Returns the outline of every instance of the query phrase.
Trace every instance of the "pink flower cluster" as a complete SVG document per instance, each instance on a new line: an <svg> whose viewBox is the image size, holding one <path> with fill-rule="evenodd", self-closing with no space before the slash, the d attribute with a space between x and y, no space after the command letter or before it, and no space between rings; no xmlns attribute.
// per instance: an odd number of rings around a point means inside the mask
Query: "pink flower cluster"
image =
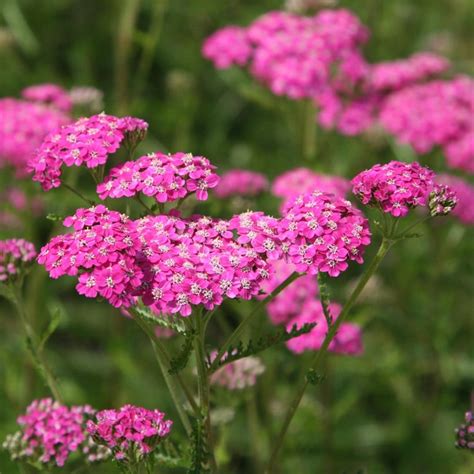
<svg viewBox="0 0 474 474"><path fill-rule="evenodd" d="M256 196L264 191L268 188L268 180L263 174L247 170L239 169L233 169L223 174L219 183L214 192L218 198L227 198L233 196L247 196L252 197Z"/></svg>
<svg viewBox="0 0 474 474"><path fill-rule="evenodd" d="M474 416L472 412L468 411L465 415L465 423L460 425L455 431L456 435L456 442L455 444L457 448L466 449L470 450L474 453Z"/></svg>
<svg viewBox="0 0 474 474"><path fill-rule="evenodd" d="M474 122L472 118L474 114L474 81L466 76L461 76L449 81L433 81L425 84L411 86L391 95L386 101L381 111L380 120L383 126L401 142L411 144L417 153L427 153L436 146L442 147L450 167L461 169L470 173L474 173Z"/></svg>
<svg viewBox="0 0 474 474"><path fill-rule="evenodd" d="M350 189L350 182L344 178L338 176L334 176L319 174L307 168L300 167L290 170L278 176L273 183L271 189L273 194L284 199L282 206L284 208L289 200L300 194L309 193L316 190L342 197L346 196Z"/></svg>
<svg viewBox="0 0 474 474"><path fill-rule="evenodd" d="M474 225L474 186L461 178L445 174L441 174L436 178L436 182L446 185L454 192L457 198L457 204L452 213L452 215L458 218L463 223L467 225Z"/></svg>
<svg viewBox="0 0 474 474"><path fill-rule="evenodd" d="M27 266L32 263L37 254L33 244L23 239L9 239L7 240L0 240L0 282L7 282L16 278L22 274Z"/></svg>
<svg viewBox="0 0 474 474"><path fill-rule="evenodd" d="M95 421L89 420L87 424L87 430L96 443L104 445L113 451L115 459L125 462L138 462L155 449L162 439L168 435L174 423L170 420L165 420L165 414L157 410L151 410L131 405L126 405L117 410L109 409L100 411L95 414Z"/></svg>
<svg viewBox="0 0 474 474"><path fill-rule="evenodd" d="M218 183L219 179L218 175L214 173L215 167L206 158L186 153L165 154L159 152L143 156L134 161L128 161L112 169L103 182L97 186L97 193L101 199L112 198L131 197L141 193L147 196L155 198L157 202L162 203L170 202L186 198L189 194L196 193L197 200L206 200L208 196L208 189L215 187Z"/></svg>
<svg viewBox="0 0 474 474"><path fill-rule="evenodd" d="M48 398L33 401L27 408L26 413L19 417L17 421L21 428L20 432L8 437L3 445L10 453L14 460L28 460L50 466L64 466L70 455L78 451L84 453L89 462L99 461L109 456L108 451L96 446L86 432L86 422L95 412L89 405L67 407Z"/></svg>
<svg viewBox="0 0 474 474"><path fill-rule="evenodd" d="M259 376L264 373L265 367L262 362L258 357L250 356L227 364L219 369L211 376L210 381L211 385L217 385L225 388L229 390L241 390L255 385ZM217 352L213 352L210 357L211 362L216 358Z"/></svg>
<svg viewBox="0 0 474 474"><path fill-rule="evenodd" d="M33 156L36 149L40 145L47 134L61 126L70 122L69 117L60 111L44 105L11 98L2 98L0 102L0 168L8 165L14 168L19 176L23 176L27 173L26 169L28 160Z"/></svg>
<svg viewBox="0 0 474 474"><path fill-rule="evenodd" d="M289 262L294 264L298 272L313 274L320 272L328 273L331 277L336 277L348 268L348 261L355 261L361 264L364 247L370 243L370 232L367 219L350 202L326 193L316 192L302 195L290 201L284 210L283 217L280 222L280 237L282 241L282 246Z"/></svg>
<svg viewBox="0 0 474 474"><path fill-rule="evenodd" d="M316 323L316 325L310 332L287 341L286 345L291 351L299 354L305 351L316 351L320 349L328 331L328 327L321 303L319 301L309 300L303 307L300 314L287 323L287 330L290 330L294 325L300 327L307 323ZM361 333L361 329L356 324L343 322L340 326L336 335L329 345L328 350L332 352L349 355L359 355L363 353L363 347ZM333 303L328 306L334 322L340 314L341 308L337 303Z"/></svg>
<svg viewBox="0 0 474 474"><path fill-rule="evenodd" d="M33 173L33 180L39 182L45 191L59 187L61 183L62 165L69 167L85 165L89 168L95 168L106 164L109 155L117 151L123 142L131 136L143 136L148 126L143 120L130 117L119 118L114 116L100 114L86 118L82 118L70 125L66 125L50 133L45 139L28 164L29 171Z"/></svg>
<svg viewBox="0 0 474 474"><path fill-rule="evenodd" d="M248 62L250 73L260 81L268 86L273 93L296 99L311 97L332 80L333 70L348 57L360 55L358 48L368 39L368 31L353 14L347 10L323 10L313 17L304 17L281 11L270 12L259 18L246 28L230 26L218 31L208 38L203 45L203 55L214 63L217 68L226 68L234 65L245 66Z"/></svg>
<svg viewBox="0 0 474 474"><path fill-rule="evenodd" d="M410 163L392 161L383 165L378 164L358 174L352 181L354 194L366 205L378 205L383 211L391 214L395 217L404 217L412 207L427 206L430 193L434 187L434 172L416 162Z"/></svg>
<svg viewBox="0 0 474 474"><path fill-rule="evenodd" d="M22 93L22 97L27 100L33 102L38 102L47 105L49 105L59 110L67 113L71 111L72 107L72 101L68 92L61 87L55 84L46 83L44 84L37 84L23 89Z"/></svg>

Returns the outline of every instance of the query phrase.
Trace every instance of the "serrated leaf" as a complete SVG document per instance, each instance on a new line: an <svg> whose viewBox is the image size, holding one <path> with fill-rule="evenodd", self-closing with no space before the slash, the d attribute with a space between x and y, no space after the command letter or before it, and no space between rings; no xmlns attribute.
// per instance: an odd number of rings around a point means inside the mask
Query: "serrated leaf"
<svg viewBox="0 0 474 474"><path fill-rule="evenodd" d="M144 308L139 307L135 307L133 311L135 315L145 321L145 322L154 324L164 328L171 329L175 331L180 334L187 334L187 329L185 324L182 318L175 316L170 315L165 317L166 316L159 316Z"/></svg>
<svg viewBox="0 0 474 474"><path fill-rule="evenodd" d="M183 455L184 451L180 446L172 443L168 438L160 443L153 453L153 456L156 463L161 466L171 468L185 468L189 467L190 459Z"/></svg>
<svg viewBox="0 0 474 474"><path fill-rule="evenodd" d="M214 372L223 366L227 364L243 358L251 356L263 351L277 344L281 343L310 332L316 325L316 323L307 323L302 326L299 329L296 324L288 332L285 328L281 328L272 334L260 337L257 341L250 340L245 346L241 340L236 346L231 346L227 352L223 355L222 359L213 361L209 368L211 372Z"/></svg>
<svg viewBox="0 0 474 474"><path fill-rule="evenodd" d="M175 375L185 368L189 360L193 347L193 340L195 336L195 331L190 331L185 336L185 340L182 345L176 357L171 358L170 363L170 367L169 372L171 375Z"/></svg>
<svg viewBox="0 0 474 474"><path fill-rule="evenodd" d="M329 328L332 324L333 320L329 307L330 303L330 297L329 288L327 284L326 276L320 272L317 274L317 278L320 295L320 299L323 310L324 315Z"/></svg>
<svg viewBox="0 0 474 474"><path fill-rule="evenodd" d="M54 222L61 221L62 221L66 218L65 217L57 214L52 213L48 213L46 216L46 220L47 219Z"/></svg>
<svg viewBox="0 0 474 474"><path fill-rule="evenodd" d="M38 348L39 351L43 350L44 346L51 336L56 330L61 320L62 310L58 307L51 313L51 318L48 325L44 330L40 336Z"/></svg>
<svg viewBox="0 0 474 474"><path fill-rule="evenodd" d="M204 419L193 419L193 428L191 438L192 438L191 455L191 464L186 474L210 474L209 461L210 456L206 440L207 439Z"/></svg>
<svg viewBox="0 0 474 474"><path fill-rule="evenodd" d="M310 369L306 375L306 378L309 383L313 385L317 385L323 382L325 378L325 376L315 371L317 370L311 369Z"/></svg>

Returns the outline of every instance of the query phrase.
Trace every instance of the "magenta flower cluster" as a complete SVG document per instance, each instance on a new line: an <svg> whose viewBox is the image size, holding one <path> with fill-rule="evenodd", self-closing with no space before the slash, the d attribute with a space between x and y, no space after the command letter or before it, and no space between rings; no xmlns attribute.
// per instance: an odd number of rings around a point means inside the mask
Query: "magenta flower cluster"
<svg viewBox="0 0 474 474"><path fill-rule="evenodd" d="M189 153L164 154L159 152L143 156L134 161L128 161L112 169L103 182L97 186L97 193L101 199L111 198L132 197L140 193L155 198L157 202L162 203L170 202L186 198L190 193L195 193L198 200L206 200L208 196L208 190L216 186L219 181L218 175L214 172L215 168L207 159L201 156L194 156Z"/></svg>
<svg viewBox="0 0 474 474"><path fill-rule="evenodd" d="M283 198L282 208L284 208L289 200L303 193L309 193L316 190L342 197L345 197L350 190L351 186L349 181L343 177L319 174L307 168L300 167L287 171L277 177L273 182L271 190L275 196Z"/></svg>
<svg viewBox="0 0 474 474"><path fill-rule="evenodd" d="M98 444L104 445L112 451L115 458L120 461L132 463L137 463L156 448L163 438L169 434L173 424L172 420L165 420L165 414L157 410L151 410L131 405L126 405L117 410L109 409L100 411L96 413L94 422L90 419L87 423L87 431Z"/></svg>
<svg viewBox="0 0 474 474"><path fill-rule="evenodd" d="M42 104L9 98L0 99L0 167L9 166L13 167L21 178L27 174L27 162L34 154L36 148L40 146L45 136L57 128L70 122L70 118L60 111Z"/></svg>
<svg viewBox="0 0 474 474"><path fill-rule="evenodd" d="M68 167L84 165L88 168L92 169L106 164L109 155L117 151L124 140L134 134L142 136L146 132L148 125L143 120L130 117L119 118L105 114L101 114L86 118L82 118L70 125L66 125L50 133L45 139L28 164L28 169L33 175L33 180L39 182L45 191L59 187L61 183L60 179L63 165Z"/></svg>
<svg viewBox="0 0 474 474"><path fill-rule="evenodd" d="M474 417L473 412L469 411L465 415L465 423L461 424L455 431L456 435L456 447L463 449L467 449L474 452Z"/></svg>
<svg viewBox="0 0 474 474"><path fill-rule="evenodd" d="M210 384L223 387L229 390L241 390L255 385L259 376L264 373L265 367L260 358L254 356L250 356L229 363L220 368L210 376ZM213 362L218 352L214 351L210 356L210 361Z"/></svg>
<svg viewBox="0 0 474 474"><path fill-rule="evenodd" d="M0 240L0 282L8 282L20 277L28 265L32 263L37 254L33 244L23 239L9 239L5 240Z"/></svg>
<svg viewBox="0 0 474 474"><path fill-rule="evenodd" d="M318 351L322 346L328 330L328 325L320 301L310 300L304 304L299 315L292 319L287 324L287 330L289 330L294 326L300 327L308 323L316 323L316 325L309 333L301 335L286 342L287 347L293 352L298 354L307 351ZM332 352L348 355L359 355L363 353L363 347L360 327L353 323L343 322L338 329L336 335L329 345L328 350ZM329 308L333 322L339 315L342 307L336 303L330 303Z"/></svg>
<svg viewBox="0 0 474 474"><path fill-rule="evenodd" d="M449 166L463 170L469 173L474 173L474 81L466 76L460 76L448 81L433 81L425 84L412 86L393 94L386 100L380 115L380 120L383 126L401 142L410 144L419 153L426 153L438 146L443 149Z"/></svg>
<svg viewBox="0 0 474 474"><path fill-rule="evenodd" d="M270 88L273 93L287 96L293 99L311 98L333 80L333 70L337 68L342 75L344 67L339 65L351 57L360 55L359 48L368 38L368 31L353 14L347 10L323 10L313 17L303 17L285 12L277 11L269 12L256 20L246 28L231 26L218 31L209 37L203 45L203 55L214 63L217 68L227 68L233 65L246 66L252 75Z"/></svg>
<svg viewBox="0 0 474 474"><path fill-rule="evenodd" d="M452 215L458 218L463 223L467 225L474 225L474 187L468 182L458 177L445 174L437 175L436 182L438 183L446 185L454 192L457 198L457 202L456 206L452 212Z"/></svg>
<svg viewBox="0 0 474 474"><path fill-rule="evenodd" d="M420 206L427 206L429 197L434 188L434 172L416 162L410 163L393 161L383 165L378 164L358 174L352 181L354 194L366 205L379 206L384 212L389 213L396 217L403 217L413 208Z"/></svg>
<svg viewBox="0 0 474 474"><path fill-rule="evenodd" d="M234 169L228 171L221 176L221 179L214 191L215 195L220 198L226 198L234 196L253 197L263 192L267 189L269 184L267 179L264 175L260 173L242 169Z"/></svg>
<svg viewBox="0 0 474 474"><path fill-rule="evenodd" d="M3 446L10 452L13 459L28 460L32 463L38 462L45 465L63 467L73 453L82 452L89 462L98 461L104 459L108 456L107 450L102 449L95 445L86 430L86 422L96 412L88 405L67 407L48 398L33 401L27 408L26 413L16 419L21 428L18 433L8 436Z"/></svg>
<svg viewBox="0 0 474 474"><path fill-rule="evenodd" d="M69 93L61 87L55 84L46 83L44 84L37 84L23 89L22 93L22 97L27 100L33 102L37 102L54 107L55 108L66 113L70 112L73 104Z"/></svg>
<svg viewBox="0 0 474 474"><path fill-rule="evenodd" d="M370 232L367 221L360 211L348 201L332 195L316 191L309 194L302 195L290 201L284 210L283 217L280 222L280 237L283 243L284 252L287 256L288 261L294 264L298 272L313 274L320 272L327 273L332 277L336 277L348 268L348 261L355 261L361 264L364 247L370 243Z"/></svg>

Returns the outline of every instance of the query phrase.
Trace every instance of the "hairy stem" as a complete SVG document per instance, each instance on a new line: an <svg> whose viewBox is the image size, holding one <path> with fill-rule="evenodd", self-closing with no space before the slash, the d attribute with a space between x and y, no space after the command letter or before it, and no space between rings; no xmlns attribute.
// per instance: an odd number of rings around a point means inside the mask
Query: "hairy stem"
<svg viewBox="0 0 474 474"><path fill-rule="evenodd" d="M246 327L253 318L264 306L270 302L282 291L294 281L302 275L294 271L290 276L262 300L257 303L254 308L244 319L224 343L220 349L210 369L211 372L215 370L218 366L219 362L231 346L236 342L243 332Z"/></svg>
<svg viewBox="0 0 474 474"><path fill-rule="evenodd" d="M375 272L391 246L394 242L384 237L376 254L371 262L364 272L359 281L342 310L339 316L330 327L320 349L315 355L310 364L310 370L315 371L319 370L322 362L327 354L328 348L331 342L334 338L340 326L344 321L367 283ZM267 468L266 473L269 474L273 472L280 451L289 427L298 408L309 383L308 376L298 390L288 409L281 429L275 441Z"/></svg>

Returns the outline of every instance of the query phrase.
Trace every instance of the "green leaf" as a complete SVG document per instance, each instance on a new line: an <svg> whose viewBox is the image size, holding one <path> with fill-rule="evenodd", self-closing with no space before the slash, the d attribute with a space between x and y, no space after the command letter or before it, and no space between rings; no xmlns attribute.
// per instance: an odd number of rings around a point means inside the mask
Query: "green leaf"
<svg viewBox="0 0 474 474"><path fill-rule="evenodd" d="M284 328L282 328L270 335L263 336L256 341L250 340L246 346L241 340L236 346L231 346L221 360L212 362L209 367L211 372L214 372L223 366L234 361L259 353L277 344L281 343L310 332L316 325L316 323L307 323L298 329L295 323L289 332Z"/></svg>
<svg viewBox="0 0 474 474"><path fill-rule="evenodd" d="M191 464L186 474L206 474L210 472L209 461L210 456L206 440L207 438L205 424L204 420L195 418L193 421L193 430L191 436L192 440L191 453Z"/></svg>
<svg viewBox="0 0 474 474"><path fill-rule="evenodd" d="M46 343L54 332L55 332L59 325L63 311L60 307L58 307L52 311L51 318L48 325L44 330L40 336L39 340L38 351L42 351Z"/></svg>
<svg viewBox="0 0 474 474"><path fill-rule="evenodd" d="M134 307L133 310L134 315L135 315L147 323L151 323L168 329L171 329L180 334L187 334L187 329L185 324L182 318L175 316L170 315L166 316L159 316L153 313L146 308L138 307Z"/></svg>
<svg viewBox="0 0 474 474"><path fill-rule="evenodd" d="M66 218L65 217L57 214L52 213L48 213L46 217L46 219L47 219L54 222L61 221L62 221Z"/></svg>
<svg viewBox="0 0 474 474"><path fill-rule="evenodd" d="M329 308L330 302L330 297L329 288L327 284L327 276L320 272L317 275L317 279L319 288L321 305L322 305L323 311L328 327L332 325L333 319Z"/></svg>
<svg viewBox="0 0 474 474"><path fill-rule="evenodd" d="M159 465L164 467L173 468L185 468L189 466L190 460L184 454L184 450L177 444L172 442L168 439L165 440L160 442L160 443L153 453L154 461Z"/></svg>
<svg viewBox="0 0 474 474"><path fill-rule="evenodd" d="M193 347L193 340L195 336L195 331L190 331L185 336L185 340L180 349L176 357L171 358L170 363L170 367L169 372L171 375L175 375L185 368L189 360Z"/></svg>
<svg viewBox="0 0 474 474"><path fill-rule="evenodd" d="M10 286L3 283L0 283L0 295L4 297L8 300L12 302L14 301L14 295L13 291Z"/></svg>
<svg viewBox="0 0 474 474"><path fill-rule="evenodd" d="M309 383L313 385L317 385L323 382L325 378L325 376L315 371L317 370L311 369L307 372L306 378Z"/></svg>

